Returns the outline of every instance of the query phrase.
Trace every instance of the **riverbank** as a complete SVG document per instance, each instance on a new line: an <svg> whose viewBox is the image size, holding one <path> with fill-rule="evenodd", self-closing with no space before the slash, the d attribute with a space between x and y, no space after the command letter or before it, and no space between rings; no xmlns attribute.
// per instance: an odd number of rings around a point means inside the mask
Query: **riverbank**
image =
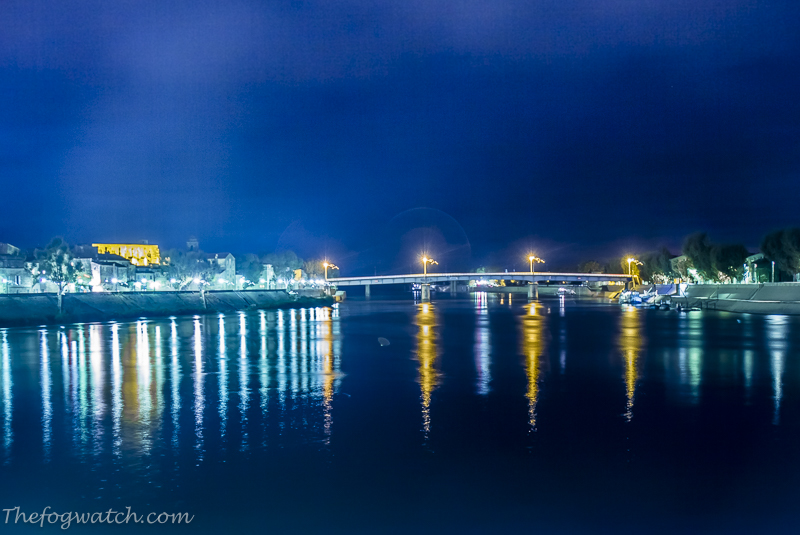
<svg viewBox="0 0 800 535"><path fill-rule="evenodd" d="M224 313L245 310L329 305L333 303L333 298L321 296L299 296L290 294L285 290L249 290L245 291L207 291L203 297L199 292L135 292L113 293L76 293L63 295L63 313L59 314L56 294L17 294L0 296L0 326L4 327L126 319L142 317L176 316L193 314Z"/></svg>
<svg viewBox="0 0 800 535"><path fill-rule="evenodd" d="M765 314L783 314L800 315L800 284L787 282L785 283L738 284L728 284L716 285L712 284L692 285L687 286L683 296L671 296L672 302L682 306L742 313Z"/></svg>

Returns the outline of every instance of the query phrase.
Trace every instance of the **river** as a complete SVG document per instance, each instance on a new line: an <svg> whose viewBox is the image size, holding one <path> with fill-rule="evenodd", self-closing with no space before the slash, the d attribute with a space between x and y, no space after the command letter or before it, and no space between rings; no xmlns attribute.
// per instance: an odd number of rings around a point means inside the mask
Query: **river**
<svg viewBox="0 0 800 535"><path fill-rule="evenodd" d="M523 296L475 294L469 298L442 299L426 305L408 300L353 300L327 307L0 330L0 504L3 532L60 531L60 518L47 517L43 527L21 524L19 515L37 512L125 513L68 529L87 533L488 533L793 533L800 518L800 364L800 318L701 311L679 313L556 299L529 304ZM190 524L148 524L160 514L189 513Z"/></svg>

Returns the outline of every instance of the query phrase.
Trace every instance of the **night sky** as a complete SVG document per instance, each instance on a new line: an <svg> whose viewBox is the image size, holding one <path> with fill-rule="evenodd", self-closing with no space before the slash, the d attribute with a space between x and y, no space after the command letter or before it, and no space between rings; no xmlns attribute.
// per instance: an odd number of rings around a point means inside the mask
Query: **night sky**
<svg viewBox="0 0 800 535"><path fill-rule="evenodd" d="M257 252L289 247L304 256L330 255L349 273L391 268L385 250L415 227L440 228L445 241L473 262L527 269L523 256L531 248L547 258L550 267L667 244L677 254L685 234L705 229L714 241L739 241L755 251L766 231L800 223L797 206L800 183L800 2L740 0L588 0L218 1L75 1L5 0L0 5L0 241L24 247L41 246L57 234L74 243L148 240L165 247L180 246L193 234L208 251Z"/></svg>

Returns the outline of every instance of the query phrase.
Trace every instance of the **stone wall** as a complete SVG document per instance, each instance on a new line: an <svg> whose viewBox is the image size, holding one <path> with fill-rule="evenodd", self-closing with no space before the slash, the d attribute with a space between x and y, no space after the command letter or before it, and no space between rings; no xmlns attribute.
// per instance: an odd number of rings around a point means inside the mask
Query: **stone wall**
<svg viewBox="0 0 800 535"><path fill-rule="evenodd" d="M735 312L769 314L800 314L800 284L791 282L781 283L715 285L712 284L688 285L683 297L673 297L673 301L684 306Z"/></svg>
<svg viewBox="0 0 800 535"><path fill-rule="evenodd" d="M56 294L25 294L0 296L0 326L51 324L61 322L96 321L147 316L160 316L198 314L254 309L328 304L332 299L319 296L298 296L289 294L286 290L249 290L245 291L209 291L205 293L205 304L199 292L135 292L113 293L75 293L63 295L63 314L59 316Z"/></svg>

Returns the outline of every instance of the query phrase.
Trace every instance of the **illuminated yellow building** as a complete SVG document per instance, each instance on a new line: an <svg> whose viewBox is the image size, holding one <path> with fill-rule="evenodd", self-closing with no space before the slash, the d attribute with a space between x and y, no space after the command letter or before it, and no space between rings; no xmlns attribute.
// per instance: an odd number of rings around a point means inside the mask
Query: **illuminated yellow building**
<svg viewBox="0 0 800 535"><path fill-rule="evenodd" d="M120 256L128 260L134 265L143 266L154 264L160 264L160 253L157 245L135 244L92 244L93 247L97 247L99 254L112 254Z"/></svg>

